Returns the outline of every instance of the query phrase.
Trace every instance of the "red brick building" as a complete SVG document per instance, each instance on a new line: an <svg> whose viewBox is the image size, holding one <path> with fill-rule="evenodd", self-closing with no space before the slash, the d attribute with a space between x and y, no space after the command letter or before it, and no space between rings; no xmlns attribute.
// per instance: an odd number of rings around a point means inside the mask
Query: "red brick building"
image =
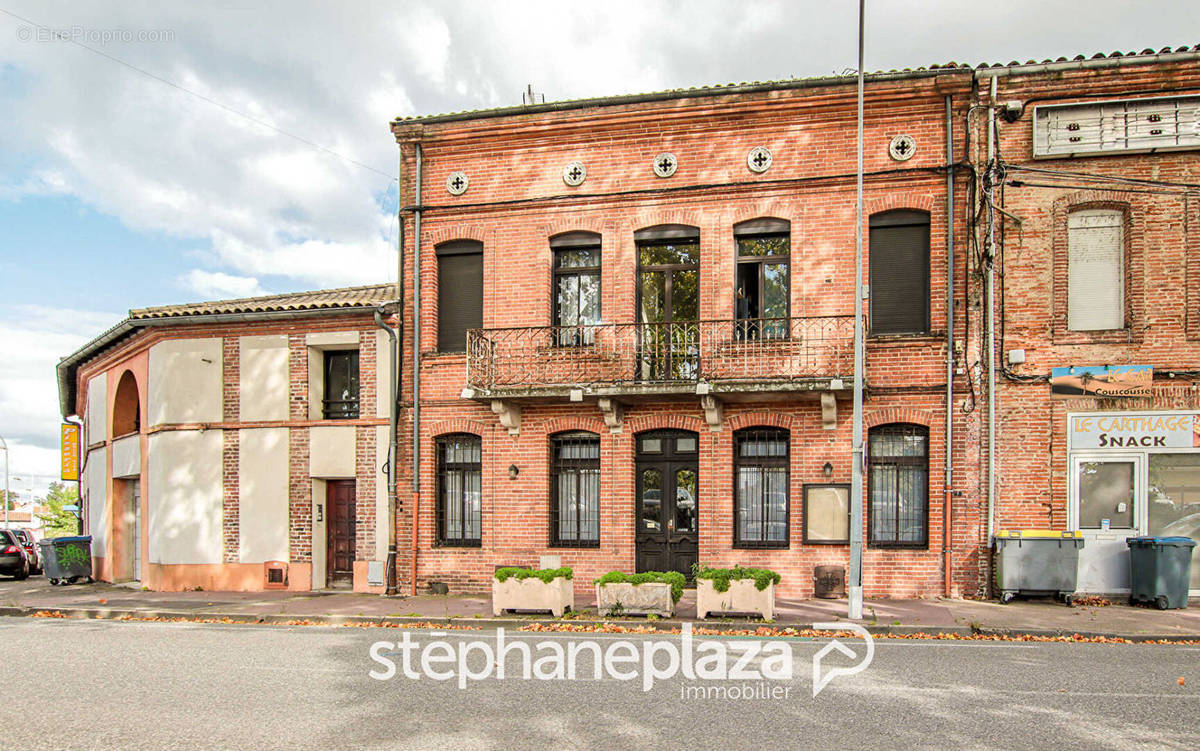
<svg viewBox="0 0 1200 751"><path fill-rule="evenodd" d="M855 229L855 88L853 79L839 78L715 88L402 120L392 124L402 155L406 215L405 320L419 322L419 497L404 478L405 514L417 507L416 584L442 580L456 589L484 587L496 565L535 564L548 553L576 570L580 588L607 570L689 569L692 563L763 565L781 571L785 594L811 596L814 566L848 560ZM946 509L947 414L959 436L978 435L977 414L949 408L946 390L950 260L966 256L964 211L970 172L946 167L966 158L965 118L976 84L971 69L946 69L869 76L866 98L866 215L874 312L869 320L867 421L871 450L866 593L917 596L978 592L981 571L976 456L965 440L954 470L954 509ZM959 302L966 295L962 268L953 282ZM413 335L407 335L404 362L411 371Z"/></svg>
<svg viewBox="0 0 1200 751"><path fill-rule="evenodd" d="M980 97L985 102L995 73L997 103L1012 102L997 112L994 184L997 354L997 527L1080 528L1086 537L1079 570L1080 590L1121 593L1129 588L1126 537L1140 534L1200 537L1200 280L1200 69L1197 48L979 72ZM1200 557L1193 558L1191 589L1200 595ZM1057 371L1053 395L1046 378ZM1128 396L1104 396L1115 387ZM980 236L988 234L983 216Z"/></svg>

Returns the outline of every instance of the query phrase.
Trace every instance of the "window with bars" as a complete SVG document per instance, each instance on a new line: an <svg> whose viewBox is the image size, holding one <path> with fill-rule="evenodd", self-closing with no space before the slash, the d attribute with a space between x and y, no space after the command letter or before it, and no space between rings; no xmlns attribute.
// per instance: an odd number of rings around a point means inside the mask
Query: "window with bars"
<svg viewBox="0 0 1200 751"><path fill-rule="evenodd" d="M890 424L872 428L869 433L868 476L870 504L869 519L869 543L875 546L925 548L928 544L928 429L923 426L908 424Z"/></svg>
<svg viewBox="0 0 1200 751"><path fill-rule="evenodd" d="M735 507L734 546L746 548L786 548L789 544L790 493L789 446L789 432L783 429L755 427L738 430L734 436Z"/></svg>
<svg viewBox="0 0 1200 751"><path fill-rule="evenodd" d="M598 435L588 432L575 432L556 435L551 438L550 505L550 531L551 545L562 547L598 547L600 542L600 440Z"/></svg>
<svg viewBox="0 0 1200 751"><path fill-rule="evenodd" d="M553 256L554 324L557 328L556 341L557 346L575 346L592 344L594 340L594 327L601 321L601 252L599 235L586 232L571 232L550 239Z"/></svg>
<svg viewBox="0 0 1200 751"><path fill-rule="evenodd" d="M359 417L359 350L346 350L344 351L329 351L324 353L324 378L323 415L325 419L350 419Z"/></svg>
<svg viewBox="0 0 1200 751"><path fill-rule="evenodd" d="M437 438L438 478L438 538L441 545L453 546L476 547L481 545L481 438L471 434L454 434Z"/></svg>
<svg viewBox="0 0 1200 751"><path fill-rule="evenodd" d="M768 218L752 220L734 225L734 232L737 248L737 277L735 291L735 312L738 323L736 331L739 339L783 339L789 336L788 318L790 311L790 223L785 220Z"/></svg>

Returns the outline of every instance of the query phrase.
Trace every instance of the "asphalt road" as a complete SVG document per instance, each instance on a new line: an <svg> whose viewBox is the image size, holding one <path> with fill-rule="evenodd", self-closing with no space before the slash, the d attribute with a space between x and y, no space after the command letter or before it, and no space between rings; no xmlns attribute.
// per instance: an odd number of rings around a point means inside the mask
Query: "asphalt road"
<svg viewBox="0 0 1200 751"><path fill-rule="evenodd" d="M507 676L500 681L482 649L467 653L466 669L494 676L458 687L457 679L405 678L400 649L378 647L379 659L371 658L372 643L410 637L418 651L444 639L456 653L463 642L479 640L494 646L495 632L430 632L326 627L281 627L0 618L0 671L6 691L0 707L0 749L166 748L434 748L438 749L531 748L982 748L1200 748L1200 648L1185 646L877 641L873 664L861 673L836 678L814 699L810 659L826 642L792 643L794 678L753 680L659 679L645 692L642 680L593 679L590 653L581 647L576 680L523 680L517 654L505 662ZM646 638L585 635L508 634L532 645L535 658L553 653L536 642L552 640L566 646L592 640L607 653L619 639L631 641L640 661ZM766 648L757 658L748 658L746 671L783 670L781 653ZM727 651L736 658L751 640L725 640ZM822 664L849 666L858 660L831 653ZM375 681L368 672L384 673L388 662L396 665L395 677ZM670 668L666 646L654 663L661 669ZM616 664L618 673L643 672L640 667ZM434 664L434 672L458 671L457 665ZM737 686L756 698L733 698ZM863 643L846 641L861 657Z"/></svg>

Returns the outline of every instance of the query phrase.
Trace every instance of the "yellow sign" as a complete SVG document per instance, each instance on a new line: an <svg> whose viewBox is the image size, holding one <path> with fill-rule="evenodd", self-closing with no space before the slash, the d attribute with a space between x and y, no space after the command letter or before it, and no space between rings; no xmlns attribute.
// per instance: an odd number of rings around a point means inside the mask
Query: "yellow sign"
<svg viewBox="0 0 1200 751"><path fill-rule="evenodd" d="M65 481L79 481L80 435L80 426L72 423L63 423L61 427L61 479Z"/></svg>

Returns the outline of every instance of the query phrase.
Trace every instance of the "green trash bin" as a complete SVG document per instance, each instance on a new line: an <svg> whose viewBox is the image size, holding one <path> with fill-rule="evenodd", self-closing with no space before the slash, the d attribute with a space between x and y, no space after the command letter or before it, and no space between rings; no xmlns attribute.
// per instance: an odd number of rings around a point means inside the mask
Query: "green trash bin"
<svg viewBox="0 0 1200 751"><path fill-rule="evenodd" d="M995 589L1002 604L1010 602L1018 595L1055 596L1070 605L1076 589L1079 551L1085 543L1080 531L1030 529L1025 530L999 530L993 540L995 553L994 568Z"/></svg>
<svg viewBox="0 0 1200 751"><path fill-rule="evenodd" d="M45 575L52 585L77 582L83 578L92 583L91 536L74 536L41 540L39 544Z"/></svg>
<svg viewBox="0 0 1200 751"><path fill-rule="evenodd" d="M1189 537L1131 537L1126 539L1129 551L1131 592L1129 599L1130 605L1142 602L1152 602L1160 609L1181 609L1187 607L1192 550L1197 543Z"/></svg>

